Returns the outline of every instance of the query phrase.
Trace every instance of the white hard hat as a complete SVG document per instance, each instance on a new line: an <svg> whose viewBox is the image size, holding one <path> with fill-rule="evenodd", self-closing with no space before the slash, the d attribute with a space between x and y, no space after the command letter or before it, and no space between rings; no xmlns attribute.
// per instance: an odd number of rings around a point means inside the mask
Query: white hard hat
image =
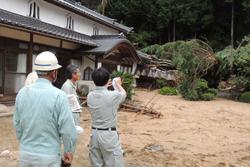
<svg viewBox="0 0 250 167"><path fill-rule="evenodd" d="M34 70L41 71L50 71L55 70L61 68L61 65L58 64L58 61L56 57L53 53L48 51L45 51L41 53L36 57L34 66Z"/></svg>

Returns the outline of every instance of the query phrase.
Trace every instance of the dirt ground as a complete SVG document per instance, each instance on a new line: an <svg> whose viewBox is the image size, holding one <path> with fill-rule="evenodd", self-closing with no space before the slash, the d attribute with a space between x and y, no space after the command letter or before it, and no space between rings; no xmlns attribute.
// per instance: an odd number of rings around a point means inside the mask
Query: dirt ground
<svg viewBox="0 0 250 167"><path fill-rule="evenodd" d="M250 167L250 104L236 102L219 98L209 102L192 102L183 100L180 96L164 96L160 95L155 91L137 90L135 100L139 100L144 104L149 104L155 109L163 114L163 118L153 120L150 116L126 112L119 112L119 128L121 141L125 154L124 156L126 167ZM7 118L0 118L0 152L7 149L11 151L10 157L0 157L0 167L12 167L17 166L18 158L18 145L12 125L12 117ZM90 114L86 111L81 114L81 123L85 130L84 134L80 135L78 140L76 153L74 158L73 167L89 167L88 152L87 146L89 141L90 127Z"/></svg>

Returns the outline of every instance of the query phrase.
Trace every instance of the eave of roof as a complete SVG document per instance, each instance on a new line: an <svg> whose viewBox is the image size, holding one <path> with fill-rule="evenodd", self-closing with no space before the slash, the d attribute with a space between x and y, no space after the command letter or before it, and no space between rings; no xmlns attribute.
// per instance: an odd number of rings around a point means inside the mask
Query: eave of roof
<svg viewBox="0 0 250 167"><path fill-rule="evenodd" d="M91 46L97 46L97 44L92 40L90 36L76 32L75 31L60 27L50 24L43 22L41 20L30 17L25 16L14 13L1 9L0 10L0 23L3 24L17 27L23 29L35 32L53 36L64 39L68 41L69 41L86 45Z"/></svg>
<svg viewBox="0 0 250 167"><path fill-rule="evenodd" d="M93 41L96 43L97 43L98 47L93 48L88 50L83 50L79 52L90 54L105 55L109 53L117 47L122 45L127 47L127 46L134 52L133 55L134 55L137 62L138 62L142 59L139 58L135 48L134 47L132 43L123 36L117 35L100 35L96 36L92 36Z"/></svg>
<svg viewBox="0 0 250 167"><path fill-rule="evenodd" d="M105 16L86 7L78 3L71 0L44 0L46 1L53 4L58 5L69 10L78 14L80 14L88 18L96 21L107 26L115 29L125 33L129 33L133 32L133 27L128 27L117 22L115 20Z"/></svg>

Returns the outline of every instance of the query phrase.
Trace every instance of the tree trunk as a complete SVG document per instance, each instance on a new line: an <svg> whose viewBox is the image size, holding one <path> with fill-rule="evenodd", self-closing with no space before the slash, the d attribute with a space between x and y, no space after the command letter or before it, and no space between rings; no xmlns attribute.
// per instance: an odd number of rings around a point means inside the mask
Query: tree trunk
<svg viewBox="0 0 250 167"><path fill-rule="evenodd" d="M102 15L106 14L105 13L105 9L107 5L108 1L109 0L102 0L101 3L102 11Z"/></svg>
<svg viewBox="0 0 250 167"><path fill-rule="evenodd" d="M175 18L174 16L173 23L173 42L175 42L176 38L176 23Z"/></svg>
<svg viewBox="0 0 250 167"><path fill-rule="evenodd" d="M169 24L168 31L168 42L171 42L171 24Z"/></svg>
<svg viewBox="0 0 250 167"><path fill-rule="evenodd" d="M233 49L234 47L234 0L232 0L232 10L231 23L231 45Z"/></svg>
<svg viewBox="0 0 250 167"><path fill-rule="evenodd" d="M173 42L175 42L176 38L176 20L175 16L176 10L176 5L175 0L173 0L172 3L172 12L173 26Z"/></svg>

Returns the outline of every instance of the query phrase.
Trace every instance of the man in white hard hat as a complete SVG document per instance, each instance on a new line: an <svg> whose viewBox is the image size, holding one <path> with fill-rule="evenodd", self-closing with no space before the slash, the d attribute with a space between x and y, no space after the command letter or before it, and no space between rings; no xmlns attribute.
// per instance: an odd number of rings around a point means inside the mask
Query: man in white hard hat
<svg viewBox="0 0 250 167"><path fill-rule="evenodd" d="M20 154L19 167L60 167L61 165L61 144L63 141L64 151L63 159L65 164L70 164L72 161L76 143L76 138L77 136L73 118L69 105L67 97L65 93L59 89L55 88L52 84L57 78L58 69L61 68L55 55L51 52L45 51L38 55L35 61L34 68L38 76L37 80L35 83L25 87L20 90L16 98L16 108L13 119L17 137L20 144Z"/></svg>

